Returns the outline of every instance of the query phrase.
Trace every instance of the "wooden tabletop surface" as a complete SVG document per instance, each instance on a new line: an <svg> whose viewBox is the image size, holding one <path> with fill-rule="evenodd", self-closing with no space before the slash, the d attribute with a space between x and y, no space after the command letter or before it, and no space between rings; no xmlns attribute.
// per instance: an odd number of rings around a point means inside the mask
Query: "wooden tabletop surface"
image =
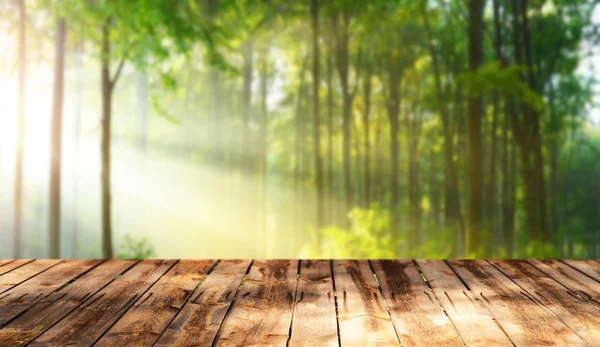
<svg viewBox="0 0 600 347"><path fill-rule="evenodd" d="M600 262L596 260L533 261L439 260L165 260L0 260L0 346L352 346L577 346L581 345L600 346Z"/></svg>

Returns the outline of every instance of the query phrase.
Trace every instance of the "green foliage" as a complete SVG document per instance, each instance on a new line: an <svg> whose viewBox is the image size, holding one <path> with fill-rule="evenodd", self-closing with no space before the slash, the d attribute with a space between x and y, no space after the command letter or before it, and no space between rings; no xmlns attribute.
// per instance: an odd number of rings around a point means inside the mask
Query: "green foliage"
<svg viewBox="0 0 600 347"><path fill-rule="evenodd" d="M131 235L127 234L123 237L123 241L118 252L117 257L119 259L144 259L156 257L155 256L154 248L151 245L146 238L135 239Z"/></svg>
<svg viewBox="0 0 600 347"><path fill-rule="evenodd" d="M321 230L323 241L322 245L312 245L309 248L306 252L309 257L333 258L375 258L382 259L393 258L401 241L392 237L389 232L390 217L388 211L376 204L372 208L367 210L358 208L353 209L350 213L350 218L352 225L351 230L345 230L335 226L331 226ZM321 251L318 250L320 246Z"/></svg>
<svg viewBox="0 0 600 347"><path fill-rule="evenodd" d="M527 104L537 111L542 112L546 106L545 102L542 96L537 93L524 83L521 75L526 71L525 67L514 65L504 68L500 66L499 62L495 61L481 66L474 72L464 72L458 76L458 81L463 84L468 92L476 96L488 95L494 91L508 94L516 100Z"/></svg>

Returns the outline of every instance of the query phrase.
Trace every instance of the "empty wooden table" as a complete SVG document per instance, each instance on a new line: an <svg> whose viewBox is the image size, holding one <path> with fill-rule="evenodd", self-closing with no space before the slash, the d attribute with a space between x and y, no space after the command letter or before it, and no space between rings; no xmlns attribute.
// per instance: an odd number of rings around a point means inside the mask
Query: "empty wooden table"
<svg viewBox="0 0 600 347"><path fill-rule="evenodd" d="M0 260L0 346L297 346L548 346L600 346L600 262L593 260L533 260L525 261L447 260L74 260L18 260Z"/></svg>

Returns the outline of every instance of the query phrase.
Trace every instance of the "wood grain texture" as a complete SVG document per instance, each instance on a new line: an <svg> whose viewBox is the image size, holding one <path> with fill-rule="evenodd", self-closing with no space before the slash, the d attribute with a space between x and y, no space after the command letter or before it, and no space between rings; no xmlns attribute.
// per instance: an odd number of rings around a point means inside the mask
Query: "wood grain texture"
<svg viewBox="0 0 600 347"><path fill-rule="evenodd" d="M0 294L1 294L25 281L34 276L61 262L61 260L33 260L35 261L28 262L22 266L18 267L11 271L3 274L0 278Z"/></svg>
<svg viewBox="0 0 600 347"><path fill-rule="evenodd" d="M252 260L222 260L215 268L202 284L194 293L162 335L155 346L208 346L212 344L226 314L229 309L243 278L251 264Z"/></svg>
<svg viewBox="0 0 600 347"><path fill-rule="evenodd" d="M600 281L600 261L596 260L563 260L563 262L567 264L585 274L593 278L597 281Z"/></svg>
<svg viewBox="0 0 600 347"><path fill-rule="evenodd" d="M2 264L0 268L11 268L0 276L0 285L8 287L0 298L0 346L292 346L463 346L559 346L600 345L600 296L596 274L596 261L445 261L285 260L226 260L216 263L211 260L185 260L105 261L16 260Z"/></svg>
<svg viewBox="0 0 600 347"><path fill-rule="evenodd" d="M464 285L452 270L445 262L437 260L416 260L417 264L427 280L427 282L464 341L469 346L513 346L509 339L499 326L495 323L491 316L482 306L477 300L475 296Z"/></svg>
<svg viewBox="0 0 600 347"><path fill-rule="evenodd" d="M0 267L1 267L9 263L14 261L14 259L0 259Z"/></svg>
<svg viewBox="0 0 600 347"><path fill-rule="evenodd" d="M593 346L600 346L600 312L594 307L583 300L571 294L560 284L554 280L548 277L528 263L521 261L493 261L492 263L502 272L510 278L526 292L526 294L532 297L551 311L563 322L580 336L584 341Z"/></svg>
<svg viewBox="0 0 600 347"><path fill-rule="evenodd" d="M0 276L24 265L33 261L32 259L16 259L18 260L11 261L6 263L1 267L0 268Z"/></svg>
<svg viewBox="0 0 600 347"><path fill-rule="evenodd" d="M14 320L5 327L0 330L0 346L7 346L17 345L18 341L24 345L38 336L60 320L120 274L135 264L135 261L125 261L109 260L96 267L64 288L59 289L35 304L26 312Z"/></svg>
<svg viewBox="0 0 600 347"><path fill-rule="evenodd" d="M293 313L292 328L289 346L339 346L338 338L334 288L331 267L331 261L325 260L302 260L296 295L296 301Z"/></svg>
<svg viewBox="0 0 600 347"><path fill-rule="evenodd" d="M212 260L181 260L155 283L112 327L94 346L152 346L184 304L190 295L216 261Z"/></svg>
<svg viewBox="0 0 600 347"><path fill-rule="evenodd" d="M450 264L454 270L474 293L479 296L481 300L511 339L515 344L525 346L582 346L586 345L584 341L556 317L524 293L524 291L490 264L482 260L451 260Z"/></svg>
<svg viewBox="0 0 600 347"><path fill-rule="evenodd" d="M570 266L559 261L551 260L530 260L529 262L548 276L554 279L568 288L574 293L583 299L592 303L597 307L600 308L600 283Z"/></svg>
<svg viewBox="0 0 600 347"><path fill-rule="evenodd" d="M393 321L403 346L439 345L444 346L460 346L464 345L455 328L442 309L435 301L435 297L412 261L384 260L380 261L370 261L376 274Z"/></svg>
<svg viewBox="0 0 600 347"><path fill-rule="evenodd" d="M340 341L342 346L399 346L400 343L379 288L369 264L367 260L334 260L334 280L337 300Z"/></svg>
<svg viewBox="0 0 600 347"><path fill-rule="evenodd" d="M126 312L143 293L150 287L167 271L174 265L175 261L169 260L145 260L140 262L109 285L92 296L85 304L81 305L58 323L31 342L30 346L84 345L91 345L101 337L122 314Z"/></svg>
<svg viewBox="0 0 600 347"><path fill-rule="evenodd" d="M29 279L0 295L0 328L33 305L37 301L43 298L52 292L76 277L84 273L101 262L98 260L74 260L70 261L64 261L49 269Z"/></svg>
<svg viewBox="0 0 600 347"><path fill-rule="evenodd" d="M233 305L230 314L223 323L221 334L216 342L216 346L286 346L290 330L297 280L298 260L255 260L246 280L243 284Z"/></svg>

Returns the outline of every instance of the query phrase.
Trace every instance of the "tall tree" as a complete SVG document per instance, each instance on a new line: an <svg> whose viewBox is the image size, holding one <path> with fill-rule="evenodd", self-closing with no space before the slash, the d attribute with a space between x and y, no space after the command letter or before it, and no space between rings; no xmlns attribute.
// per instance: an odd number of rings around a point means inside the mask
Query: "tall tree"
<svg viewBox="0 0 600 347"><path fill-rule="evenodd" d="M481 231L481 189L482 185L481 152L481 97L476 95L475 91L470 91L468 99L467 116L468 138L467 144L468 166L468 178L469 184L467 204L467 226L464 243L465 248L465 252L468 256L479 247L479 239L478 235ZM483 16L484 0L469 0L468 7L469 11L468 32L469 41L468 48L468 56L469 70L474 73L481 64L483 55L482 43L483 23Z"/></svg>
<svg viewBox="0 0 600 347"><path fill-rule="evenodd" d="M421 205L420 201L421 197L420 171L419 155L420 157L420 144L422 124L424 118L417 108L420 100L420 85L419 76L415 73L412 81L415 86L414 91L414 97L410 105L404 118L406 123L405 125L407 142L408 162L408 175L407 179L409 208L409 224L408 243L411 250L415 249L419 246L421 226Z"/></svg>
<svg viewBox="0 0 600 347"><path fill-rule="evenodd" d="M400 153L398 135L399 137L399 121L401 104L400 93L402 77L402 72L396 61L393 58L388 64L387 81L389 92L387 103L387 111L390 127L389 126L390 136L390 156L391 168L390 179L391 201L390 207L391 217L391 226L390 228L392 235L398 236L399 220L399 158Z"/></svg>
<svg viewBox="0 0 600 347"><path fill-rule="evenodd" d="M320 109L320 63L319 40L320 36L319 31L319 7L318 0L311 0L311 6L310 6L312 30L313 35L312 40L313 55L312 64L312 87L313 91L312 96L313 132L313 148L315 175L316 197L316 221L317 237L320 237L320 231L324 224L324 200L322 162L321 158Z"/></svg>
<svg viewBox="0 0 600 347"><path fill-rule="evenodd" d="M364 201L363 203L364 207L368 209L370 205L371 195L371 171L370 154L371 150L370 131L371 103L372 79L372 69L370 65L366 69L365 76L363 80L364 111L363 113L364 133L364 156L365 154L364 163ZM369 60L368 64L370 64Z"/></svg>
<svg viewBox="0 0 600 347"><path fill-rule="evenodd" d="M18 84L17 88L18 96L17 113L18 121L16 155L16 159L14 185L14 216L13 253L15 258L20 258L21 238L22 213L23 167L23 152L25 132L25 114L24 110L26 62L26 24L27 20L25 6L25 0L18 0L19 21L18 48Z"/></svg>
<svg viewBox="0 0 600 347"><path fill-rule="evenodd" d="M258 181L260 188L258 195L259 204L257 209L259 214L257 242L259 254L265 251L265 245L268 239L266 235L267 223L267 191L268 163L267 159L268 153L268 136L269 114L267 100L268 94L269 72L269 49L270 43L262 43L260 51L260 89L260 110L259 133L259 154L260 152L258 174L259 174Z"/></svg>
<svg viewBox="0 0 600 347"><path fill-rule="evenodd" d="M549 241L547 209L546 184L544 172L544 161L542 151L541 128L539 112L531 107L525 105L526 117L531 121L531 138L533 149L533 160L534 182L537 195L535 201L537 205L539 225L537 232L537 239L543 241ZM538 82L539 78L535 73L534 64L532 55L531 32L529 25L528 0L523 0L521 8L522 23L521 32L523 39L524 51L527 68L527 80L530 88L534 91L541 92ZM559 49L561 48L559 43Z"/></svg>
<svg viewBox="0 0 600 347"><path fill-rule="evenodd" d="M111 61L110 56L111 52L110 33L111 18L109 17L102 28L101 69L101 88L102 108L101 131L101 201L102 235L102 253L104 258L113 258L112 224L111 201L112 197L111 186L111 142L112 100L114 88L122 70L125 60L124 58L121 61L113 78L111 75L110 66Z"/></svg>
<svg viewBox="0 0 600 347"><path fill-rule="evenodd" d="M454 155L454 137L455 133L452 128L448 103L444 101L446 98L447 88L442 87L442 73L439 62L438 53L434 45L433 35L429 20L429 16L423 4L421 11L424 22L430 56L431 56L434 78L435 92L438 100L437 105L439 109L443 131L444 143L443 149L444 159L444 195L445 217L446 227L455 234L464 233L464 228L460 208L460 200L458 179L458 175ZM453 250L453 254L457 256L459 252L455 244ZM457 111L462 103L457 99L456 106ZM457 88L457 94L460 98L460 88ZM457 112L456 117L461 116L461 112Z"/></svg>
<svg viewBox="0 0 600 347"><path fill-rule="evenodd" d="M65 22L63 18L58 20L55 47L55 60L54 75L53 98L52 116L51 125L51 161L50 184L50 258L60 258L60 252L61 207L61 179L62 125L64 82L65 41L66 33Z"/></svg>
<svg viewBox="0 0 600 347"><path fill-rule="evenodd" d="M111 202L112 198L111 185L111 147L110 149L113 94L126 62L133 63L139 67L145 67L144 59L150 55L154 64L161 64L173 54L189 50L192 42L199 40L212 43L205 46L209 52L214 52L215 47L209 32L205 30L205 20L198 20L197 8L189 2L173 2L166 0L149 2L89 1L66 0L57 2L59 13L71 14L76 13L69 25L79 29L95 24L100 28L99 32L89 31L86 38L90 39L98 46L100 55L101 123L101 186L102 256L106 258L113 258L113 251ZM163 74L163 81L172 81L167 74ZM166 83L167 88L173 83Z"/></svg>
<svg viewBox="0 0 600 347"><path fill-rule="evenodd" d="M333 83L333 65L331 56L328 54L326 58L327 62L326 82L327 90L327 150L327 179L328 193L327 197L330 204L328 221L331 222L335 219L334 199L335 195L334 167L334 119L333 112L334 114Z"/></svg>
<svg viewBox="0 0 600 347"><path fill-rule="evenodd" d="M334 40L334 57L341 87L342 119L342 133L343 171L344 193L344 213L348 212L352 205L351 146L351 115L353 99L356 91L351 91L349 82L350 60L349 44L350 42L350 30L351 12L348 3L341 3L339 8L335 9L332 18L332 29Z"/></svg>

